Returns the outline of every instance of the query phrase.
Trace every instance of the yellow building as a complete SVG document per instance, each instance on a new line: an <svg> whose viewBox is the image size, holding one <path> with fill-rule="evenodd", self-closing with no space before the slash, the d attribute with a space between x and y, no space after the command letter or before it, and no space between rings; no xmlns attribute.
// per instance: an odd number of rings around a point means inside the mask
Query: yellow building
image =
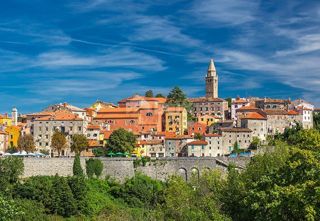
<svg viewBox="0 0 320 221"><path fill-rule="evenodd" d="M11 147L17 147L18 145L18 140L20 136L20 127L16 126L7 126L5 130L8 135L8 146Z"/></svg>
<svg viewBox="0 0 320 221"><path fill-rule="evenodd" d="M8 114L4 114L6 115L0 115L0 125L9 126L13 125L12 124L12 118L9 117Z"/></svg>
<svg viewBox="0 0 320 221"><path fill-rule="evenodd" d="M132 154L133 154L137 157L145 157L146 155L146 146L142 144L138 143L134 149L133 148Z"/></svg>
<svg viewBox="0 0 320 221"><path fill-rule="evenodd" d="M214 123L221 121L222 118L220 117L209 115L201 115L203 116L198 116L198 122L200 123L208 125L206 126L210 126Z"/></svg>
<svg viewBox="0 0 320 221"><path fill-rule="evenodd" d="M165 111L165 131L169 132L173 132L177 134L178 135L183 135L185 130L187 130L187 112L185 108L183 107L168 107Z"/></svg>

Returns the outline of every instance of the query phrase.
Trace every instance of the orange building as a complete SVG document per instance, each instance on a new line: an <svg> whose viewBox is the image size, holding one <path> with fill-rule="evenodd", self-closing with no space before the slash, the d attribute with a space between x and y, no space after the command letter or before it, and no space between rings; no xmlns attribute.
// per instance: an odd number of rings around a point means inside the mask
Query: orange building
<svg viewBox="0 0 320 221"><path fill-rule="evenodd" d="M149 98L137 95L132 97L121 100L118 108L101 108L93 119L94 123L100 124L104 124L103 127L107 128L111 131L121 128L123 128L133 132L133 133L137 134L141 132L160 131L162 130L162 124L163 106L166 100L167 99L161 98Z"/></svg>

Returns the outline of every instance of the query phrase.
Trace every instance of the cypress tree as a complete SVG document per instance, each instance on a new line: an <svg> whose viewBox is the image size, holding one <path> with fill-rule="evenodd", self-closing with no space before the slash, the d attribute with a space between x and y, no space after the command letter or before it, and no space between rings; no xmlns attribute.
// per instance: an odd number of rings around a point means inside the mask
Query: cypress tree
<svg viewBox="0 0 320 221"><path fill-rule="evenodd" d="M80 157L78 153L75 157L73 165L73 175L76 176L83 176L83 170L81 166L80 159Z"/></svg>

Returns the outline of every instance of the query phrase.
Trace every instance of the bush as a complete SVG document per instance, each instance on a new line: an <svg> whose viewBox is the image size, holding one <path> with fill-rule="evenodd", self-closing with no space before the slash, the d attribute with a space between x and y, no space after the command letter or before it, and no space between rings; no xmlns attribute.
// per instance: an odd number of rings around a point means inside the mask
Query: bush
<svg viewBox="0 0 320 221"><path fill-rule="evenodd" d="M9 192L12 185L18 182L18 180L19 176L23 174L24 167L23 160L22 158L12 157L7 157L9 158L0 159L0 191L3 192Z"/></svg>
<svg viewBox="0 0 320 221"><path fill-rule="evenodd" d="M76 176L83 176L83 170L81 166L80 158L79 154L76 154L75 159L74 157L73 170L73 175Z"/></svg>
<svg viewBox="0 0 320 221"><path fill-rule="evenodd" d="M9 200L4 198L1 196L0 197L0 221L12 221L20 219L18 218L24 215L23 211L19 207L13 200Z"/></svg>
<svg viewBox="0 0 320 221"><path fill-rule="evenodd" d="M103 164L99 159L95 159L91 158L87 160L86 161L86 172L88 177L91 178L95 175L96 177L100 177L102 173L103 169Z"/></svg>
<svg viewBox="0 0 320 221"><path fill-rule="evenodd" d="M119 186L115 186L110 189L111 194L115 197L121 198L123 200L128 204L133 207L155 208L159 204L163 203L163 197L164 185L162 182L154 180L147 176L140 174L136 174L136 176L126 181L123 185Z"/></svg>

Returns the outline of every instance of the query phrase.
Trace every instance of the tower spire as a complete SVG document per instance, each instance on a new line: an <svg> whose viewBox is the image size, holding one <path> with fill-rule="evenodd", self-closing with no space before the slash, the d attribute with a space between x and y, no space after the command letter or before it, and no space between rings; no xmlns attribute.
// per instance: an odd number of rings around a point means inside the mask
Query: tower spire
<svg viewBox="0 0 320 221"><path fill-rule="evenodd" d="M208 67L207 74L208 77L212 76L216 76L216 71L213 59L210 59L210 62Z"/></svg>

